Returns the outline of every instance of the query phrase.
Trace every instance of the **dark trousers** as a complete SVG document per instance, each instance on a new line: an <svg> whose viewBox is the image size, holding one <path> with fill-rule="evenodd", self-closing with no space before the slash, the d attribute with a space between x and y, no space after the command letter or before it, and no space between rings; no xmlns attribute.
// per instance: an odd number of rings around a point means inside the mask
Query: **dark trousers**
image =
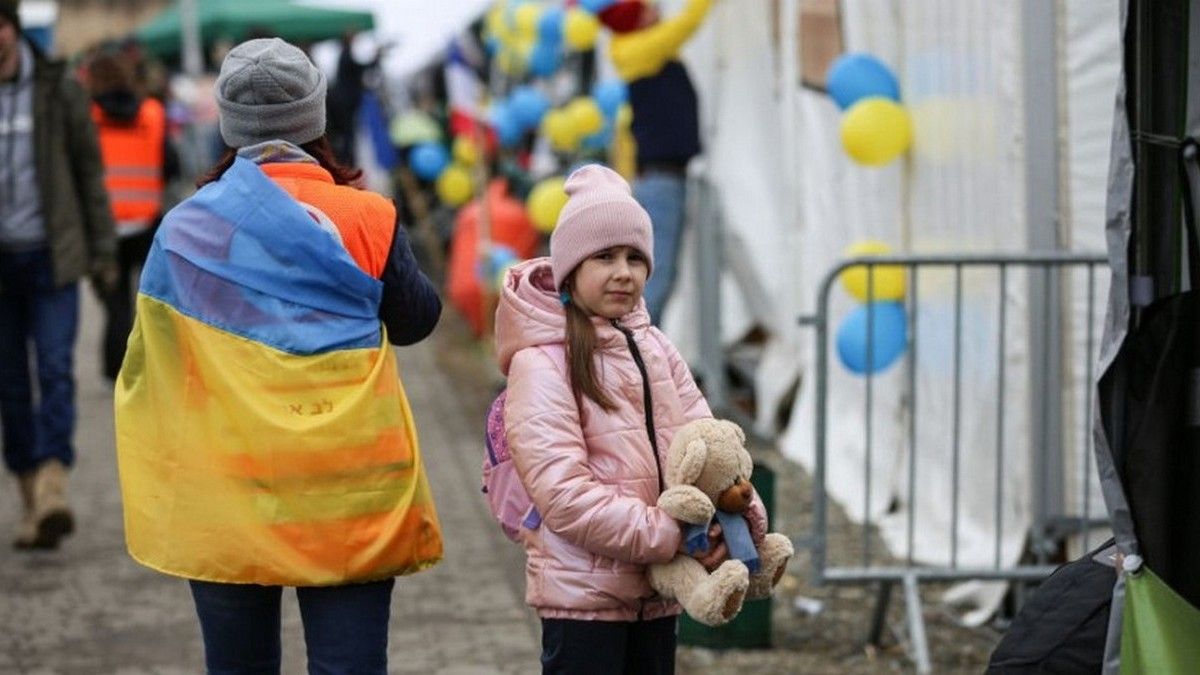
<svg viewBox="0 0 1200 675"><path fill-rule="evenodd" d="M314 675L387 675L387 645L391 595L395 580L390 578L382 581L329 587L302 587L296 589L304 630L309 674ZM213 583L192 580L190 584L202 632L207 672L211 675L278 675L281 666L280 611L282 588L277 586Z"/></svg>
<svg viewBox="0 0 1200 675"><path fill-rule="evenodd" d="M119 273L116 287L102 298L106 312L106 320L102 346L103 375L110 380L115 380L122 364L129 335L132 329L134 314L134 294L138 276L147 256L154 236L155 228L117 240Z"/></svg>
<svg viewBox="0 0 1200 675"><path fill-rule="evenodd" d="M56 289L49 250L41 249L22 252L0 252L0 425L3 429L3 452L6 468L15 473L26 473L53 457L69 467L74 461L73 434L75 422L73 348L77 332L79 303L77 282ZM38 396L35 404L29 349L32 345L36 367Z"/></svg>
<svg viewBox="0 0 1200 675"><path fill-rule="evenodd" d="M676 644L676 616L646 621L621 622L542 619L543 649L541 659L544 675L668 675L674 672Z"/></svg>

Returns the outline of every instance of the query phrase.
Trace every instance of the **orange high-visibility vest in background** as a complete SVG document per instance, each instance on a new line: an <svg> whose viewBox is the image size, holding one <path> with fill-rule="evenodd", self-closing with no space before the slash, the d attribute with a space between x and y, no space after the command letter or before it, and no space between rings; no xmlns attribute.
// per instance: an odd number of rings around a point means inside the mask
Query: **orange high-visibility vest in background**
<svg viewBox="0 0 1200 675"><path fill-rule="evenodd" d="M129 236L148 229L160 213L164 191L163 170L166 127L165 110L160 102L152 98L147 98L142 101L137 117L132 122L119 122L107 116L97 104L92 104L92 115L97 127L102 158L105 166L105 183L109 196L118 236Z"/></svg>

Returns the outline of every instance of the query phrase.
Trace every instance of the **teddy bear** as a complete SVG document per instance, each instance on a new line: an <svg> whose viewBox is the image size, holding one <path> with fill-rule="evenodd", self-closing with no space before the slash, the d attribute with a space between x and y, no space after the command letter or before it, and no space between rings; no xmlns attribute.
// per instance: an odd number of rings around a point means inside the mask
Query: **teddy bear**
<svg viewBox="0 0 1200 675"><path fill-rule="evenodd" d="M707 549L707 529L716 515L731 556L710 574L694 557L679 552L669 563L649 565L649 583L661 596L676 599L693 619L708 626L720 626L736 616L744 600L768 597L781 577L794 550L790 539L782 534L766 532L765 518L746 512L755 493L749 481L753 462L745 446L745 434L738 425L724 420L703 419L690 422L679 429L673 439L667 455L666 479L667 489L658 497L657 506L685 525L685 545L689 553Z"/></svg>

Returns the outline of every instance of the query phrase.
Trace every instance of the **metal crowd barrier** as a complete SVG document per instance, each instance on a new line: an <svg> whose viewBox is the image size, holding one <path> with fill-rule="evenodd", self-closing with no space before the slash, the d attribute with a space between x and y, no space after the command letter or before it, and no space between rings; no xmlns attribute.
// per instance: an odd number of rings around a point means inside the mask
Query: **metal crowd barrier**
<svg viewBox="0 0 1200 675"><path fill-rule="evenodd" d="M814 523L811 533L795 542L811 551L813 583L880 584L867 640L879 643L893 586L902 585L910 655L921 674L931 671L919 590L920 582L978 580L1039 581L1056 568L1048 558L1068 534L1082 534L1086 551L1089 529L1107 524L1107 515L1090 513L1091 438L1089 413L1077 420L1086 448L1081 464L1082 508L1073 513L1064 500L1063 425L1068 416L1063 405L1063 338L1062 295L1068 283L1083 282L1087 289L1085 346L1075 364L1085 373L1086 411L1091 411L1099 330L1096 285L1099 266L1108 274L1106 257L1096 254L1030 252L1007 255L895 255L848 259L830 270L820 285L816 315L800 319L816 331ZM907 419L899 421L911 454L907 459L907 494L896 497L907 507L907 549L884 556L873 543L870 504L874 430L874 374L864 373L865 520L862 524L861 556L851 565L832 563L827 556L830 528L826 475L830 352L830 294L841 273L849 267L865 266L869 289L873 286L877 266L902 266L907 284L904 306L907 318L907 345L902 358ZM995 408L996 418L995 461L995 552L993 565L965 567L957 563L962 481L959 473L963 336L963 272L994 269L998 298ZM919 316L921 271L943 269L953 280L953 350L945 356L954 387L950 430L953 455L950 513L950 558L946 564L930 565L914 560L914 502L919 490L916 422L922 413L916 384L919 369L933 364L917 362L922 337ZM1016 377L1030 377L1031 495L1004 495L1005 408L1008 385ZM1002 516L1004 499L1030 499L1034 522L1027 540L1027 553L1018 565L1001 565ZM1029 299L1028 328L1021 336L1007 335L1009 303L1005 299L1018 273L1023 273ZM1006 372L1006 340L1029 339L1029 373ZM872 362L873 330L868 317L866 362Z"/></svg>

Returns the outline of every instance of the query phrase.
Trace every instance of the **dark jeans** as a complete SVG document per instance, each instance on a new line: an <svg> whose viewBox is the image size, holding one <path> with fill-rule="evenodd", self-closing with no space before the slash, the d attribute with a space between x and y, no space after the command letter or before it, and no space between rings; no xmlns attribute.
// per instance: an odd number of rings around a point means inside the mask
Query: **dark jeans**
<svg viewBox="0 0 1200 675"><path fill-rule="evenodd" d="M391 594L395 580L390 578L382 581L331 587L302 587L296 589L304 629L309 673L313 675L387 675L387 645ZM281 586L212 583L193 580L189 582L200 622L205 650L207 672L211 675L278 675L281 664L280 627Z"/></svg>
<svg viewBox="0 0 1200 675"><path fill-rule="evenodd" d="M115 380L122 364L134 316L134 292L138 274L148 254L156 229L152 228L147 231L118 239L118 256L119 274L116 287L102 298L106 312L106 321L102 347L103 375L110 380Z"/></svg>
<svg viewBox="0 0 1200 675"><path fill-rule="evenodd" d="M52 457L69 466L74 462L73 434L75 422L73 363L73 348L77 332L79 308L78 283L55 289L49 250L42 249L22 252L0 252L0 424L3 428L3 452L6 468L15 473L26 473ZM30 360L31 345L36 364L38 398L35 402Z"/></svg>
<svg viewBox="0 0 1200 675"><path fill-rule="evenodd" d="M542 619L542 659L543 675L668 675L674 672L676 644L676 616L647 621L621 622L554 619Z"/></svg>

